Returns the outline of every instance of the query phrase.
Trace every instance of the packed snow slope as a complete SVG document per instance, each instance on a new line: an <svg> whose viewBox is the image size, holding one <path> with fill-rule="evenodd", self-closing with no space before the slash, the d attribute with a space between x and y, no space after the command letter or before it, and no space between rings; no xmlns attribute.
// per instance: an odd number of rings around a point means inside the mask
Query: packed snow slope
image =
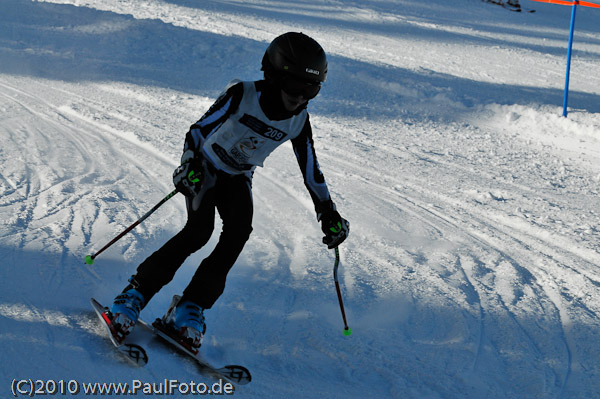
<svg viewBox="0 0 600 399"><path fill-rule="evenodd" d="M537 13L517 13L477 0L298 0L291 2L267 0L46 0L4 0L0 1L0 309L1 397L11 397L12 380L142 383L176 379L182 382L215 382L192 363L154 341L146 342L151 362L144 368L133 368L115 353L90 308L90 296L108 304L143 260L185 224L184 198L177 196L88 266L83 260L144 214L172 189L171 175L178 162L185 132L205 112L231 78L258 79L260 60L269 41L285 31L303 31L318 40L329 54L329 77L320 95L309 105L319 160L338 208L351 224L351 235L341 248L340 278L352 336L345 338L332 276L333 254L320 243L321 232L289 144L277 150L254 177L255 231L230 275L226 292L207 314L208 334L203 350L216 364L239 363L251 369L255 381L234 391L243 398L600 398L600 53L599 10L580 7L577 15L568 118L561 117L570 7L521 1ZM141 313L147 322L164 313L172 295L181 292L200 261L219 239L216 232L209 245L187 261L175 278Z"/></svg>

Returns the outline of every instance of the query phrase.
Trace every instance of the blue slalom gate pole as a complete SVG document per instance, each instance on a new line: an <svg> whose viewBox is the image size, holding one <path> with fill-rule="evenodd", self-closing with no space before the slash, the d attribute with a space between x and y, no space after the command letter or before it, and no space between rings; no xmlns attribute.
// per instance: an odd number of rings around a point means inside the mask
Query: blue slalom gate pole
<svg viewBox="0 0 600 399"><path fill-rule="evenodd" d="M582 0L531 0L537 2L548 3L572 6L572 10L570 30L568 47L566 76L564 97L563 106L563 117L567 117L568 96L570 71L572 47L574 33L575 19L577 6L580 5L584 7L596 8L600 9L600 4Z"/></svg>
<svg viewBox="0 0 600 399"><path fill-rule="evenodd" d="M567 58L567 63L566 76L564 97L563 106L563 117L567 117L568 96L571 59L572 48L574 32L575 20L577 5L577 1L575 1L572 7L572 11L571 20L569 40Z"/></svg>

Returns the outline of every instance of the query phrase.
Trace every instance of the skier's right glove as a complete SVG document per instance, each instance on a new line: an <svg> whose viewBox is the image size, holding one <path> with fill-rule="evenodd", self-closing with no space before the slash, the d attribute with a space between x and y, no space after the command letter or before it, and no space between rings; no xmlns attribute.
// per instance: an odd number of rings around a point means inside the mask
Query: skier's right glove
<svg viewBox="0 0 600 399"><path fill-rule="evenodd" d="M191 150L187 150L182 157L182 164L177 168L175 170L173 174L173 180L176 190L189 197L194 197L201 189L204 171L203 164L201 160L194 156L194 154Z"/></svg>
<svg viewBox="0 0 600 399"><path fill-rule="evenodd" d="M329 249L333 249L342 243L347 237L349 233L349 222L340 216L336 209L335 204L330 200L317 205L317 218L321 223L322 230L325 235L323 238L323 243L327 245Z"/></svg>

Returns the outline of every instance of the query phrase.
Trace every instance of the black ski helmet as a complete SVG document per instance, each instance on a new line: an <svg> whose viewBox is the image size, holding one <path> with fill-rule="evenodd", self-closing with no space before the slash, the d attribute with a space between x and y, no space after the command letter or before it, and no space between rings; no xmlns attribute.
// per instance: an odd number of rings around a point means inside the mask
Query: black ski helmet
<svg viewBox="0 0 600 399"><path fill-rule="evenodd" d="M261 70L263 70L267 80L273 80L277 83L278 80L285 77L292 77L299 81L315 85L319 85L326 80L327 74L327 62L326 55L322 47L313 39L303 33L295 32L288 32L277 37L270 43L263 57Z"/></svg>

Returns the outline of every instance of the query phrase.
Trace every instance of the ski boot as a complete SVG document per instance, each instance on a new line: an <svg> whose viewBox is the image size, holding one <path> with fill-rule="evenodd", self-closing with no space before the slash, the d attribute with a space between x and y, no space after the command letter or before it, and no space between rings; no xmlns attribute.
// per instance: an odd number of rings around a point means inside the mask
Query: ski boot
<svg viewBox="0 0 600 399"><path fill-rule="evenodd" d="M130 288L119 295L115 298L112 306L110 312L112 316L111 320L114 330L117 339L121 342L131 333L138 319L140 312L144 305L144 299L142 294L134 288Z"/></svg>
<svg viewBox="0 0 600 399"><path fill-rule="evenodd" d="M162 321L163 325L170 329L178 336L178 340L184 345L190 348L192 351L197 352L201 345L206 329L204 314L204 309L192 302L187 300L181 301L181 296L175 295L167 313L163 316Z"/></svg>

